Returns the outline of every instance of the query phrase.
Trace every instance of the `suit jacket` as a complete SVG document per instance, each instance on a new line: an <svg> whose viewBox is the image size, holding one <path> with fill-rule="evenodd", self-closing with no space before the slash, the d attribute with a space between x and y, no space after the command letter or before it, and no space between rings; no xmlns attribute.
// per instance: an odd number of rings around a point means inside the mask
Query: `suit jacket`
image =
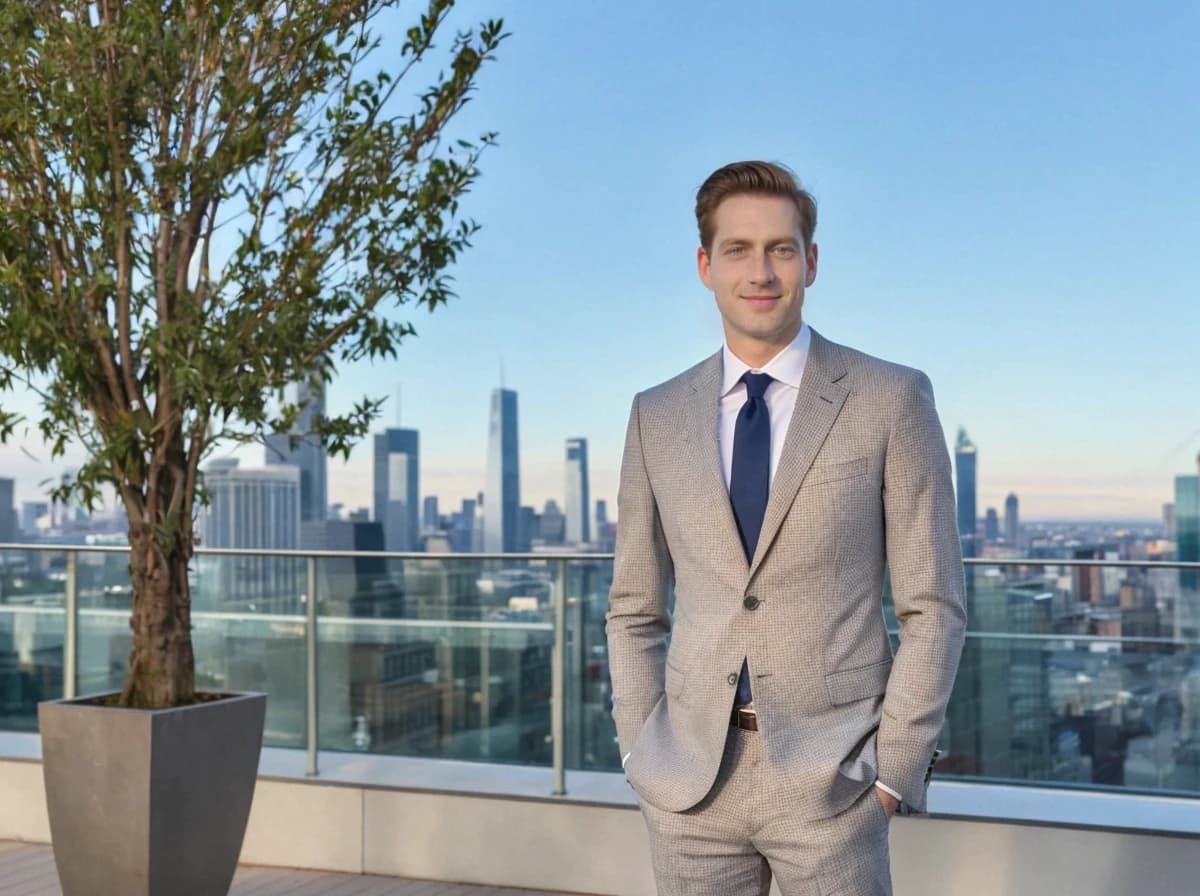
<svg viewBox="0 0 1200 896"><path fill-rule="evenodd" d="M748 660L760 729L773 767L781 773L779 799L791 801L799 818L823 818L839 813L877 779L903 795L905 813L924 813L928 776L965 636L964 581L948 454L927 376L830 342L815 332L754 556L747 564L721 469L718 439L721 353L634 398L622 462L615 566L607 623L615 725L628 779L641 798L667 811L682 811L695 805L710 791L720 764L742 660ZM896 614L901 625L900 644L894 658L882 611L885 572L889 571ZM668 614L668 593L674 585L674 615Z"/></svg>

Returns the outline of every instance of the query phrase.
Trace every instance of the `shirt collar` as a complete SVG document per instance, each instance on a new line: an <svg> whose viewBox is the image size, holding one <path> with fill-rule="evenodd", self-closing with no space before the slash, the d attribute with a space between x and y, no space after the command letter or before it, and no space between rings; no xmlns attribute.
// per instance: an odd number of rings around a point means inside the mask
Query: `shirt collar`
<svg viewBox="0 0 1200 896"><path fill-rule="evenodd" d="M736 356L725 342L722 351L722 397L729 395L739 383L744 373L750 371L768 373L774 380L799 389L811 342L811 331L807 323L802 323L800 330L792 342L760 369L752 368Z"/></svg>

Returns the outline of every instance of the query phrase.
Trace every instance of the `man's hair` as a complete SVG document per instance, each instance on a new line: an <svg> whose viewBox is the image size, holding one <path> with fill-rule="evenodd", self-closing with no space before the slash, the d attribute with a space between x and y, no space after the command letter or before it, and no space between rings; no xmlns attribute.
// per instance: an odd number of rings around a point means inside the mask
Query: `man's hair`
<svg viewBox="0 0 1200 896"><path fill-rule="evenodd" d="M706 179L697 192L695 210L701 244L706 252L710 251L715 229L715 213L720 203L730 196L747 194L783 197L792 200L798 212L801 232L806 250L811 246L816 226L817 212L815 198L801 187L792 171L782 164L760 161L743 161L729 164L717 169Z"/></svg>

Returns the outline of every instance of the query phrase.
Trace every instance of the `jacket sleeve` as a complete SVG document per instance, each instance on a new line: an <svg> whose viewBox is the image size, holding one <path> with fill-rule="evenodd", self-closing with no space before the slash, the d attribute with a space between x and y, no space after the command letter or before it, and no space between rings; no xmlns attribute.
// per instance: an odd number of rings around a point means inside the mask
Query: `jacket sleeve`
<svg viewBox="0 0 1200 896"><path fill-rule="evenodd" d="M640 729L664 693L666 637L669 632L668 595L673 579L673 567L650 480L646 472L641 436L639 396L633 401L621 467L618 496L618 523L613 577L606 626L613 700L613 713L621 756L631 752Z"/></svg>
<svg viewBox="0 0 1200 896"><path fill-rule="evenodd" d="M964 642L966 622L963 569L949 458L930 383L925 374L914 371L901 388L888 444L883 483L886 548L894 604L900 627L900 643L888 682L878 734L879 781L903 795L902 813L925 814L928 779Z"/></svg>

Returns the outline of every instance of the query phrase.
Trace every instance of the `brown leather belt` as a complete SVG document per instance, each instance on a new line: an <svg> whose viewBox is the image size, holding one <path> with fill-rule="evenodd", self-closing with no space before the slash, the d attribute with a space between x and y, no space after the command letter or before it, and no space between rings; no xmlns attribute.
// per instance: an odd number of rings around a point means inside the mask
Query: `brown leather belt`
<svg viewBox="0 0 1200 896"><path fill-rule="evenodd" d="M759 731L758 727L757 716L755 710L751 708L744 708L735 706L732 711L730 721L731 726L744 730L753 731Z"/></svg>

